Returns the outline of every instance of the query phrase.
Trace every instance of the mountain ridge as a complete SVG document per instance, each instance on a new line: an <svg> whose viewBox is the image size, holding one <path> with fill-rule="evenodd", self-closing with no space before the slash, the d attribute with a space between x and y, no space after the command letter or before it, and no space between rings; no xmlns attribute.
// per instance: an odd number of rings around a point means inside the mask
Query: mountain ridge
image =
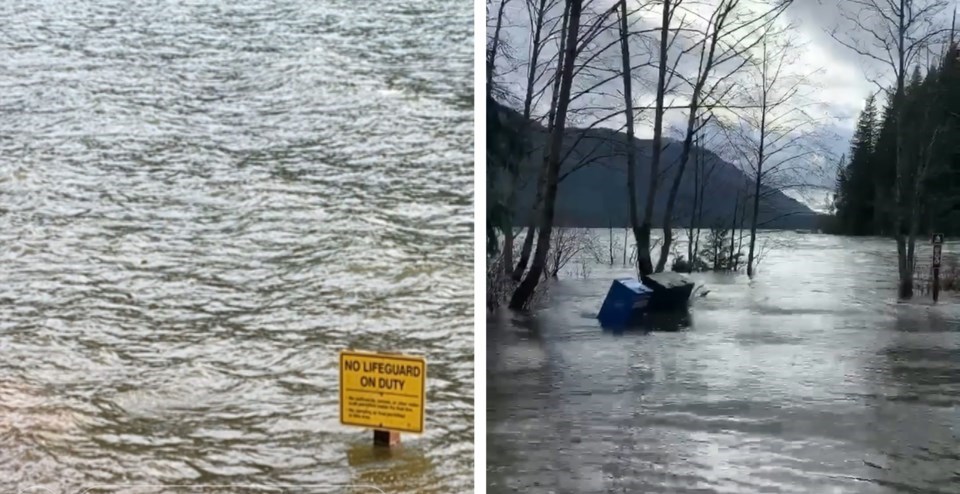
<svg viewBox="0 0 960 494"><path fill-rule="evenodd" d="M570 127L565 130L563 154L565 158L559 174L564 177L558 185L555 223L560 226L575 227L629 227L628 202L626 183L626 133L604 128L586 128ZM737 166L724 160L710 149L695 147L692 151L681 184L674 209L673 226L679 228L696 224L692 208L695 181L694 172L697 157L703 160L705 171L713 169L704 191L702 227L733 226L734 207L747 197L752 197L753 181ZM536 185L547 135L546 129L536 121L525 122L519 113L500 104L494 109L514 130L528 129L532 154L520 164L520 187L518 192L516 226L528 226L536 193ZM816 229L818 214L802 203L778 190L762 186L759 223L764 229ZM661 178L654 209L654 227L661 227L670 187L677 173L682 142L666 138L662 155ZM642 216L650 171L650 154L653 140L634 138L637 202ZM751 218L752 199L746 218ZM578 168L583 161L590 164Z"/></svg>

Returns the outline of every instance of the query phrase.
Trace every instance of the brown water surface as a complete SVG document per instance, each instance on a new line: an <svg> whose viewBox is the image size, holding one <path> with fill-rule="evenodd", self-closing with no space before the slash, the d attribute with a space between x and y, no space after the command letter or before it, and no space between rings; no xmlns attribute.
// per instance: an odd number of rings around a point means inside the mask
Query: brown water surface
<svg viewBox="0 0 960 494"><path fill-rule="evenodd" d="M473 5L466 1L279 1L13 0L0 3L0 333L0 490L38 486L65 493L90 485L188 485L312 486L308 492L374 492L331 487L335 484L377 485L387 492L471 492L473 451L473 75ZM370 432L338 425L337 351L347 346L424 354L430 365L426 434L405 436L403 450L388 458L369 452Z"/></svg>

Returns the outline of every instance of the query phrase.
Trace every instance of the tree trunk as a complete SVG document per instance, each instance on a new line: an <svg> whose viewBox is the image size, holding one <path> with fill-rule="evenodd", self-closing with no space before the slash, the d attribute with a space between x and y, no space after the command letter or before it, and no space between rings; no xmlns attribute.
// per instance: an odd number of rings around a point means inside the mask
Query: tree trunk
<svg viewBox="0 0 960 494"><path fill-rule="evenodd" d="M531 215L530 225L527 228L527 232L522 245L519 259L514 269L511 277L516 281L520 281L528 263L532 250L534 237L536 236L536 230L534 227L536 220L535 216L538 209L536 207ZM542 195L538 192L537 196Z"/></svg>
<svg viewBox="0 0 960 494"><path fill-rule="evenodd" d="M740 193L738 189L736 196L731 226L731 230L729 264L728 268L734 271L736 262L735 251L736 230L738 210L740 209L739 203Z"/></svg>
<svg viewBox="0 0 960 494"><path fill-rule="evenodd" d="M902 131L902 110L898 109L898 113L896 125L896 151L895 155L897 182L895 189L895 200L896 206L894 232L897 247L899 280L898 297L902 299L910 299L913 295L913 272L911 255L913 251L913 242L908 242L905 230L909 230L911 226L907 224L904 217L906 212L906 181L902 152L903 142ZM902 87L900 91L902 96Z"/></svg>
<svg viewBox="0 0 960 494"><path fill-rule="evenodd" d="M504 257L503 266L503 274L509 276L511 273L511 267L513 264L513 244L515 236L514 235L512 222L509 214L507 214L504 220L504 225L503 230L505 234L504 239L504 248L503 253Z"/></svg>
<svg viewBox="0 0 960 494"><path fill-rule="evenodd" d="M663 224L664 237L660 247L660 255L655 270L657 272L663 272L669 254L673 238L672 224L674 208L679 189L692 146L692 134L696 124L696 114L699 106L695 103L691 103L687 132L684 140L680 158L678 171L669 191L667 205L664 213ZM695 89L694 102L699 96L699 91Z"/></svg>
<svg viewBox="0 0 960 494"><path fill-rule="evenodd" d="M562 71L559 75L561 81L554 127L551 134L548 155L548 166L546 172L544 200L542 206L542 216L536 250L529 271L512 296L509 307L515 310L523 309L533 294L544 271L549 248L555 210L555 205L566 114L569 103L576 55L582 0L569 0L569 25L564 35L566 42Z"/></svg>
<svg viewBox="0 0 960 494"><path fill-rule="evenodd" d="M874 225L873 229L873 233L877 235L882 235L885 233L884 222L884 218L885 208L883 199L881 179L880 179L879 174L875 174L874 195L873 221Z"/></svg>
<svg viewBox="0 0 960 494"><path fill-rule="evenodd" d="M659 257L656 268L656 272L662 272L669 254L672 241L672 217L677 196L692 145L692 139L697 120L701 95L709 74L713 68L715 52L723 25L721 18L717 18L711 39L708 53L691 95L686 133L684 140L677 174L671 186L665 211L663 224L664 236Z"/></svg>
<svg viewBox="0 0 960 494"><path fill-rule="evenodd" d="M761 183L760 174L762 170L762 165L763 145L764 137L761 132L760 159L758 163L757 177L755 181L753 204L753 216L751 220L750 236L748 256L747 275L752 278L754 273L754 264L756 252L755 250L757 231Z"/></svg>
<svg viewBox="0 0 960 494"><path fill-rule="evenodd" d="M717 272L720 268L720 242L717 237L720 230L720 228L714 228L712 231L714 241L713 242L713 270Z"/></svg>
<svg viewBox="0 0 960 494"><path fill-rule="evenodd" d="M696 230L695 242L693 251L695 255L699 256L699 242L701 234L701 230L703 219L703 207L705 192L705 188L706 176L704 176L699 188L699 202L697 210L696 223L697 223Z"/></svg>
<svg viewBox="0 0 960 494"><path fill-rule="evenodd" d="M487 58L487 65L486 94L488 101L492 96L493 82L495 65L495 61L498 49L502 24L505 8L510 0L502 0L498 10L492 42ZM504 271L508 273L511 265L512 267L512 245L513 241L512 230L512 222L508 213L502 226L504 234ZM513 183L510 183L511 190L508 194L508 204L512 201L513 191Z"/></svg>
<svg viewBox="0 0 960 494"><path fill-rule="evenodd" d="M697 153L694 158L695 162L694 173L694 188L693 203L689 220L688 237L688 259L692 266L694 255L694 232L696 217L697 205L699 197L699 191L700 177L702 165L700 158L700 153ZM699 143L699 133L696 137L697 142Z"/></svg>
<svg viewBox="0 0 960 494"><path fill-rule="evenodd" d="M549 156L545 154L543 158L541 170L538 177L536 197L531 215L530 227L528 229L528 234L522 246L520 258L512 274L513 281L520 282L527 267L533 248L535 232L534 228L537 222L543 197L543 191L545 187L545 173ZM547 133L551 136L555 123L559 90L566 46L566 37L561 35L556 74L554 81L547 124ZM563 12L561 33L566 33L569 17L570 5L568 1Z"/></svg>
<svg viewBox="0 0 960 494"><path fill-rule="evenodd" d="M525 121L529 120L531 114L531 110L534 93L534 88L536 77L536 72L542 47L541 42L543 22L546 6L546 0L540 0L535 21L532 45L531 55L527 77L527 85L524 100L524 111L523 113Z"/></svg>
<svg viewBox="0 0 960 494"><path fill-rule="evenodd" d="M897 247L899 279L898 296L903 299L913 298L913 278L912 259L908 259L908 250L907 241L904 230L910 228L905 223L905 213L907 198L904 190L907 184L903 154L903 124L904 88L906 64L905 41L906 27L906 8L909 0L900 0L899 4L897 32L898 36L897 48L898 66L897 83L895 97L896 142L895 159L896 180L895 191L895 201L896 205L894 231Z"/></svg>
<svg viewBox="0 0 960 494"><path fill-rule="evenodd" d="M761 187L765 155L766 129L768 108L767 67L767 45L764 39L763 46L763 53L761 74L763 82L761 100L761 106L760 139L756 171L753 204L753 216L751 220L750 242L749 246L747 271L748 277L752 278L754 273L755 249Z"/></svg>
<svg viewBox="0 0 960 494"><path fill-rule="evenodd" d="M914 173L916 177L912 193L910 224L907 240L907 254L908 270L910 274L910 292L912 297L913 289L913 277L915 273L916 249L916 240L919 228L920 218L920 203L923 192L922 189L922 171L915 169Z"/></svg>
<svg viewBox="0 0 960 494"><path fill-rule="evenodd" d="M745 225L747 209L747 197L744 197L744 201L740 203L738 230L737 253L742 253L743 249L744 239ZM736 263L736 270L739 271L739 263L742 262L738 259Z"/></svg>
<svg viewBox="0 0 960 494"><path fill-rule="evenodd" d="M701 234L701 228L698 223L695 234L694 247L694 254L695 256L699 256L699 242ZM694 267L696 268L694 269L700 269L698 268Z"/></svg>
<svg viewBox="0 0 960 494"><path fill-rule="evenodd" d="M614 266L614 245L613 228L612 219L608 222L609 246L609 262L610 266Z"/></svg>
<svg viewBox="0 0 960 494"><path fill-rule="evenodd" d="M523 120L525 124L530 121L532 103L539 56L542 49L541 42L543 23L546 6L546 0L540 0L534 21L534 29L530 62L527 77L527 85L524 99ZM520 280L528 262L532 247L533 231L532 227L528 232L529 243L526 238L521 253L521 262L516 265L521 269L517 273L513 261L513 240L515 236L509 236L504 248L504 265L505 273L513 277L516 281ZM508 203L512 212L516 210L516 184L518 177L514 176L510 188ZM512 222L508 231L512 232ZM531 221L531 227L535 221Z"/></svg>
<svg viewBox="0 0 960 494"><path fill-rule="evenodd" d="M495 63L495 60L499 44L502 22L506 5L509 3L509 0L502 0L499 7L492 41L490 51L487 58L487 81L486 94L489 100L492 93Z"/></svg>
<svg viewBox="0 0 960 494"><path fill-rule="evenodd" d="M653 266L650 254L652 221L659 177L659 170L662 153L662 135L665 92L670 26L670 21L672 0L664 0L663 4L660 43L658 75L654 121L654 132L652 144L650 174L643 222L639 229L634 228L634 234L637 245L637 269L641 275L648 275L653 273Z"/></svg>
<svg viewBox="0 0 960 494"><path fill-rule="evenodd" d="M625 230L625 234L623 250L623 265L626 266L627 264L627 255L628 245L629 233L626 228Z"/></svg>
<svg viewBox="0 0 960 494"><path fill-rule="evenodd" d="M628 200L630 225L636 236L640 229L637 207L636 188L636 180L634 134L634 120L632 96L632 83L631 76L628 31L626 0L619 0L622 66L626 124L626 155L627 177L626 184Z"/></svg>

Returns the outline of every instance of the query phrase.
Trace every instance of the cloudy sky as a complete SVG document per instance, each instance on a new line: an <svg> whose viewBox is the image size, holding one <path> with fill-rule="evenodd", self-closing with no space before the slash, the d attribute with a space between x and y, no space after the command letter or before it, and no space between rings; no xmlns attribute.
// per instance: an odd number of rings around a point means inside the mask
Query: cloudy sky
<svg viewBox="0 0 960 494"><path fill-rule="evenodd" d="M797 52L798 61L790 66L796 74L818 72L811 80L813 87L805 104L816 113L816 123L826 135L824 145L829 148L836 159L847 150L857 117L868 95L876 93L879 87L870 80L885 71L877 62L861 56L832 38L829 32L839 28L840 37L863 34L844 23L836 0L796 0L778 22L780 27L791 26L791 32L803 48ZM517 67L504 73L498 71L498 80L506 84L520 99L525 85L524 73L530 34L524 0L511 0L503 35L512 48ZM618 79L598 89L593 97L579 99L575 107L612 107L623 104L618 101L622 84ZM638 29L656 27L659 23L658 6L655 10L635 13L631 20ZM654 100L652 84L638 83L635 90L637 104L652 104ZM667 135L676 135L686 116L680 111L672 111L665 116L667 124L675 128ZM618 67L620 52L614 47L609 53L597 61L596 65ZM636 129L638 137L647 138L652 137L652 126L648 119L641 118ZM576 114L572 118L572 125L582 126L596 120L596 116ZM826 185L832 183L833 173L821 171L821 181ZM687 0L685 6L694 13L707 11L698 8L693 0ZM642 73L637 78L648 80L655 78L655 68L650 68L646 74ZM605 126L618 128L623 125L622 119L613 118ZM598 9L612 4L612 0L595 0ZM634 64L643 61L648 54L641 53L634 57ZM547 101L545 97L538 109L540 113L545 113ZM556 48L552 45L547 51L547 56L553 56ZM695 71L696 57L690 55L689 59ZM617 34L610 32L610 39L615 39ZM682 97L677 100L678 104L685 103ZM746 0L758 3L762 0Z"/></svg>

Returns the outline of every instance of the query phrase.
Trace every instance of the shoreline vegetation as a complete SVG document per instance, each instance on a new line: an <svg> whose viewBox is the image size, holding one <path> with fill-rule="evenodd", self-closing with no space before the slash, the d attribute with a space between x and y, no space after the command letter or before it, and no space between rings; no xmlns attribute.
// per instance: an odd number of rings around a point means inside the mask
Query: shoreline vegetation
<svg viewBox="0 0 960 494"><path fill-rule="evenodd" d="M630 263L639 276L667 270L741 270L752 278L762 254L757 232L765 228L762 211L774 195L823 186L836 168L835 195L828 214L819 217L819 229L831 233L891 236L896 242L899 299L910 299L923 278L917 271L916 240L924 231L960 232L960 54L947 0L922 0L843 6L830 34L838 47L874 64L865 79L875 82L880 91L869 97L852 142L848 160L829 149L826 129L837 117L818 97L824 89L822 71L802 60L803 45L784 14L795 0L756 5L738 0L685 1L665 0L636 7L623 0L602 7L584 0L502 0L488 2L487 77L487 235L489 307L504 304L515 310L529 309L545 281L556 276L556 240L572 221L560 202L566 181L584 180L581 170L600 166L597 154L573 152L592 128L611 128L596 139L621 160L620 194L596 193L580 203L601 203L622 213L636 249ZM717 164L703 157L710 152L735 165L744 174L731 201L719 204L709 201L705 191L730 185L717 179ZM677 224L696 224L702 228L685 228L690 239L706 230L706 258L698 240L677 256ZM535 190L531 207L522 204L522 190ZM876 107L877 94L888 101L881 117ZM634 143L640 132L653 136L638 148ZM658 241L651 236L655 224L665 233ZM530 225L520 242L517 226ZM664 151L671 145L677 146L675 156ZM870 34L866 43L853 33Z"/></svg>
<svg viewBox="0 0 960 494"><path fill-rule="evenodd" d="M593 266L604 266L629 268L636 265L637 249L635 244L630 244L630 230L615 232L614 228L602 229L559 227L554 230L547 266L529 304L530 308L542 307L549 297L550 281L558 279L563 275L569 278L586 279L591 277ZM680 230L670 254L670 263L665 270L682 273L711 272L744 273L747 267L744 262L746 243L750 231L745 230L707 229L693 228L694 237L684 237L685 230ZM506 304L520 282L511 277L505 268L504 239L498 238L497 254L488 259L486 275L487 310L491 312ZM758 266L770 249L777 246L777 242L762 238L758 244L754 267ZM660 246L662 237L652 239L653 248ZM690 251L695 252L692 263L687 256ZM515 231L515 241L519 239L520 231Z"/></svg>
<svg viewBox="0 0 960 494"><path fill-rule="evenodd" d="M594 268L600 266L629 268L635 265L636 246L629 244L629 233L612 229L558 227L553 242L550 263L529 304L529 308L533 309L545 306L549 299L551 281L562 278L586 280L593 277ZM719 272L743 275L745 271L743 246L748 231L716 231L696 232L692 242L681 233L674 247L667 271L689 274L694 273ZM506 305L519 283L506 272L502 237L499 241L498 254L488 259L486 275L487 312L491 313ZM954 258L945 258L939 274L940 292L960 292L960 261ZM915 262L914 283L917 295L927 296L931 294L933 280L931 266L928 262ZM758 249L757 266L772 249L789 249L789 241L761 238ZM685 252L689 246L699 253L691 263ZM764 234L789 232L789 230L764 230ZM833 235L832 233L811 231L803 233ZM660 245L658 239L654 239L654 248ZM514 234L518 237L523 234L518 231Z"/></svg>

